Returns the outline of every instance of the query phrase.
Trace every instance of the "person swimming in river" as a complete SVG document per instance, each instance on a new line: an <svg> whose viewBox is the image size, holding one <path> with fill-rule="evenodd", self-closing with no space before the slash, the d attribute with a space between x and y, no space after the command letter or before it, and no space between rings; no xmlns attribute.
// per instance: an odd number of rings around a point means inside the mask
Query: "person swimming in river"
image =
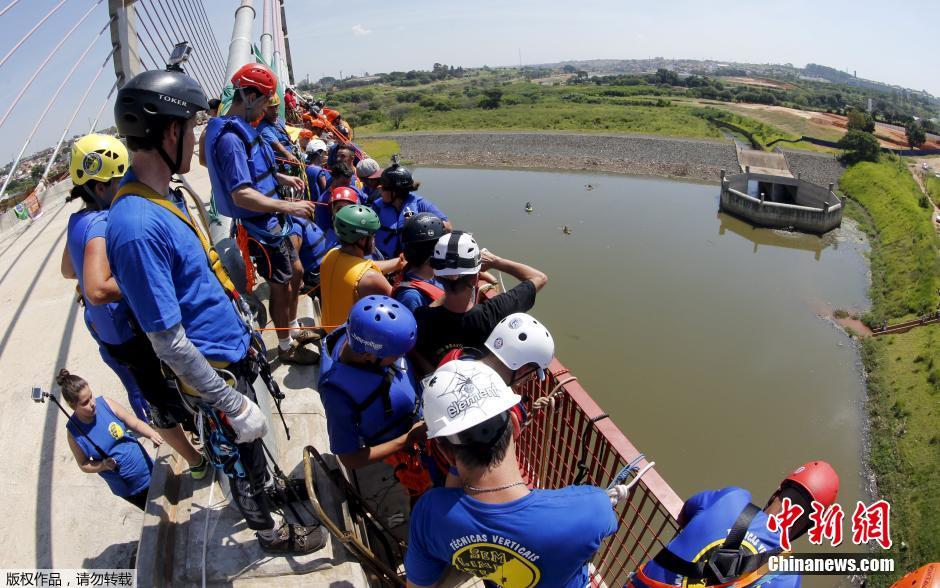
<svg viewBox="0 0 940 588"><path fill-rule="evenodd" d="M525 210L527 213L531 213L533 211L533 207L531 201L527 201L526 205L525 206Z"/></svg>
<svg viewBox="0 0 940 588"><path fill-rule="evenodd" d="M563 229L562 229L564 234L568 235L572 234L573 231L572 230L568 225L564 225Z"/></svg>
<svg viewBox="0 0 940 588"><path fill-rule="evenodd" d="M590 191L594 189L594 186L591 184L587 184L585 187L587 191Z"/></svg>

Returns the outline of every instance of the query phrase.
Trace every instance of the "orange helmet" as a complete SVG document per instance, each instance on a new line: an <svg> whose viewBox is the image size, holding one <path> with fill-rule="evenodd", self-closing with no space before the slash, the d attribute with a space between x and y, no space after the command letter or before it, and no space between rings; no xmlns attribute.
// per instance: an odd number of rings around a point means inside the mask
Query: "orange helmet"
<svg viewBox="0 0 940 588"><path fill-rule="evenodd" d="M302 129L299 133L299 137L302 138L308 139L312 139L314 135L312 131L308 129Z"/></svg>
<svg viewBox="0 0 940 588"><path fill-rule="evenodd" d="M256 63L250 63L244 65L235 72L231 79L233 86L240 89L253 88L257 90L264 96L270 96L275 93L277 82L277 78L271 69L264 65Z"/></svg>
<svg viewBox="0 0 940 588"><path fill-rule="evenodd" d="M331 205L337 202L347 202L351 204L359 204L359 198L358 194L354 189L347 187L338 187L333 189L332 188L330 201Z"/></svg>
<svg viewBox="0 0 940 588"><path fill-rule="evenodd" d="M931 563L909 573L892 585L892 588L940 588L940 563Z"/></svg>

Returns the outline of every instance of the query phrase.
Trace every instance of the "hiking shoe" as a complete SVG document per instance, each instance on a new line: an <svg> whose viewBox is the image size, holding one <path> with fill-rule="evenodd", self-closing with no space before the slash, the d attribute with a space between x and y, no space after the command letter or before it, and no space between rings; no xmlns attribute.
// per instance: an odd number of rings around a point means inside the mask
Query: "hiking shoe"
<svg viewBox="0 0 940 588"><path fill-rule="evenodd" d="M313 365L319 362L319 352L307 348L300 345L295 344L285 350L278 348L278 359L282 364Z"/></svg>
<svg viewBox="0 0 940 588"><path fill-rule="evenodd" d="M265 539L260 533L256 533L261 548L266 552L274 554L289 554L302 555L312 553L321 549L326 545L327 537L326 529L319 524L309 527L296 524L284 523L276 532L275 537L271 539Z"/></svg>
<svg viewBox="0 0 940 588"><path fill-rule="evenodd" d="M317 343L321 340L321 335L316 329L303 328L296 334L292 334L293 339L300 345L305 345L309 343Z"/></svg>
<svg viewBox="0 0 940 588"><path fill-rule="evenodd" d="M190 466L190 473L191 477L195 480L200 480L205 477L209 467L209 463L205 456L203 455L199 464L195 466Z"/></svg>
<svg viewBox="0 0 940 588"><path fill-rule="evenodd" d="M282 507L290 503L308 500L308 495L306 485L304 479L290 479L285 482L283 479L276 478L273 484L266 487L265 491L269 499L275 508Z"/></svg>

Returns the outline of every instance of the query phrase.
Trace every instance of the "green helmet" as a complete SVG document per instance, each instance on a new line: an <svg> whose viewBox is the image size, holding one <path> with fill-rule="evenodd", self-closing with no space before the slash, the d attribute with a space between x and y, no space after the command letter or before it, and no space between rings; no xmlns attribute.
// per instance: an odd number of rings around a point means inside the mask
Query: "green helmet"
<svg viewBox="0 0 940 588"><path fill-rule="evenodd" d="M375 234L381 226L377 213L371 208L359 205L348 205L340 209L334 216L333 224L337 237L344 243L354 243L361 239Z"/></svg>

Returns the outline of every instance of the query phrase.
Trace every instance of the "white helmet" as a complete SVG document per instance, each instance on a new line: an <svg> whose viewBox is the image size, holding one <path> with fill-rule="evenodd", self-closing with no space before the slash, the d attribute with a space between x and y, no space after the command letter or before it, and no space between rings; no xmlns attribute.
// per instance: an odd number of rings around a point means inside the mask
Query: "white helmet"
<svg viewBox="0 0 940 588"><path fill-rule="evenodd" d="M306 149L306 153L314 153L318 151L326 151L327 147L326 143L320 139L313 139L308 142Z"/></svg>
<svg viewBox="0 0 940 588"><path fill-rule="evenodd" d="M545 379L545 373L554 355L554 341L547 328L527 313L514 313L501 320L487 338L485 345L504 365L515 371L530 363L537 364L540 381Z"/></svg>
<svg viewBox="0 0 940 588"><path fill-rule="evenodd" d="M474 442L488 443L494 440L508 421L508 410L521 401L521 397L512 390L493 369L478 361L457 360L446 363L422 381L424 409L424 417L427 424L428 438L443 437L455 444ZM476 426L492 419L492 425L481 427Z"/></svg>
<svg viewBox="0 0 940 588"><path fill-rule="evenodd" d="M479 273L481 266L481 251L472 234L461 231L454 231L439 238L435 246L430 262L436 276L449 276L474 275Z"/></svg>

